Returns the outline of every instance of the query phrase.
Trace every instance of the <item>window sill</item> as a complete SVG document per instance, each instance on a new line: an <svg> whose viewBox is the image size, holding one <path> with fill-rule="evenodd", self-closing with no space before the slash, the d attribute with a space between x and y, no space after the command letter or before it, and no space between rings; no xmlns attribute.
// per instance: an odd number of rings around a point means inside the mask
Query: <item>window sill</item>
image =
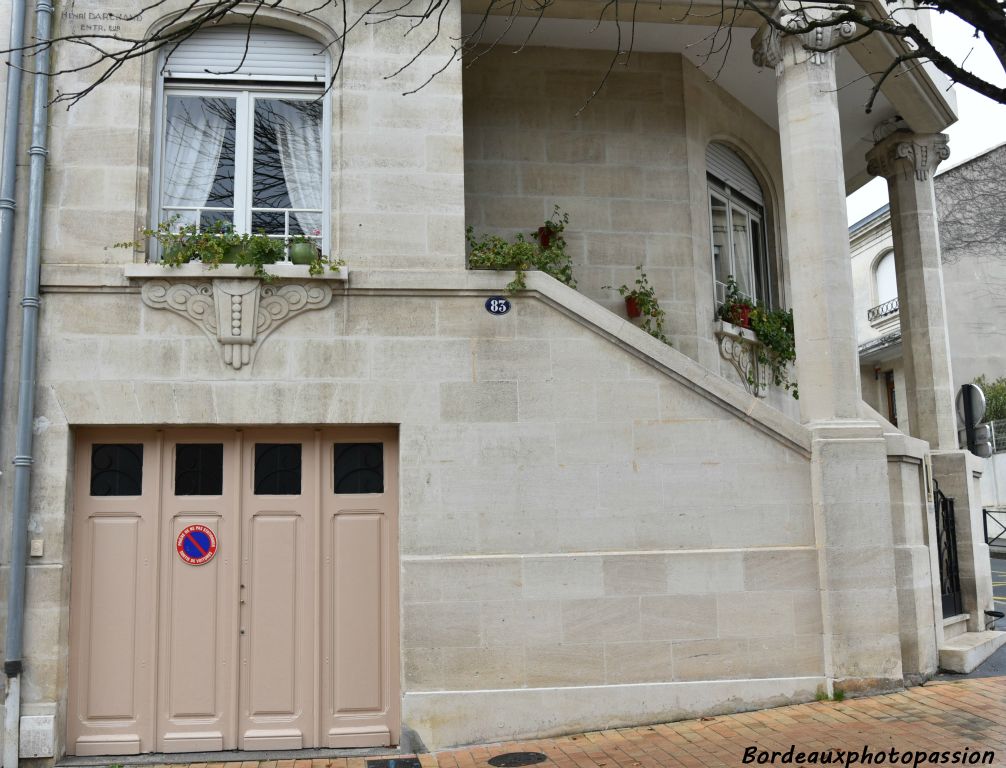
<svg viewBox="0 0 1006 768"><path fill-rule="evenodd" d="M128 264L124 266L124 273L127 278L142 279L203 278L211 279L255 278L254 268L229 264L223 264L215 267L194 262L175 266L167 266L156 263ZM278 263L264 266L265 273L280 279L341 281L348 281L349 269L344 266L334 270L326 269L322 274L310 275L309 266L286 263Z"/></svg>

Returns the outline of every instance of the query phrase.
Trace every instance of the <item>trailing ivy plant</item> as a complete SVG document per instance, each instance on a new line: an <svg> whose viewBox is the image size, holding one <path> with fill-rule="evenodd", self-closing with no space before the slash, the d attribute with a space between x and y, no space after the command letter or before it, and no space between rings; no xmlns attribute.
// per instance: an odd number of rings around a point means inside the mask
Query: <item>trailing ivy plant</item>
<svg viewBox="0 0 1006 768"><path fill-rule="evenodd" d="M624 284L617 289L619 294L626 299L633 299L641 314L641 320L640 328L666 344L670 345L671 343L664 333L664 324L666 317L666 311L660 307L654 287L649 283L648 278L641 265L635 267L639 273L633 288ZM602 286L602 289L610 289L612 286Z"/></svg>
<svg viewBox="0 0 1006 768"><path fill-rule="evenodd" d="M789 378L789 367L795 360L795 343L792 310L773 310L757 303L740 291L734 276L730 275L727 280L726 298L717 313L722 320L753 331L761 345L756 352L758 365L770 369L773 383L789 391L796 400L799 396L797 384Z"/></svg>
<svg viewBox="0 0 1006 768"><path fill-rule="evenodd" d="M758 305L750 313L750 328L756 335L761 345L756 353L759 365L767 366L771 372L773 383L791 392L792 396L797 400L799 396L796 382L790 379L790 366L796 359L792 310L771 310Z"/></svg>
<svg viewBox="0 0 1006 768"><path fill-rule="evenodd" d="M566 242L563 234L570 217L556 205L552 215L537 231L527 236L518 232L514 241L510 242L496 235L486 235L476 239L472 226L466 229L466 238L469 249L468 265L472 268L516 271L515 277L506 287L507 292L512 294L526 288L526 270L538 269L572 287L577 287L573 275L571 258L566 251Z"/></svg>

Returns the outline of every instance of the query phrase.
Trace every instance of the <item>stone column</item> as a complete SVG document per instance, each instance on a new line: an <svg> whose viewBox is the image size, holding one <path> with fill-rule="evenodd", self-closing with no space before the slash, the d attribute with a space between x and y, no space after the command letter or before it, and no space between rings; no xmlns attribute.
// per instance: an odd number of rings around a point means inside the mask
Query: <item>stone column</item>
<svg viewBox="0 0 1006 768"><path fill-rule="evenodd" d="M811 478L823 621L824 672L830 684L849 691L881 690L901 687L903 674L895 575L893 530L885 443L878 423L859 419L860 390L857 341L854 327L852 282L846 215L845 187L833 52L820 50L855 32L851 24L805 31L808 21L828 14L823 8L802 9L797 1L779 3L774 15L786 32L768 24L753 39L755 64L774 67L776 73L787 236L787 257L790 268L801 414L811 433Z"/></svg>
<svg viewBox="0 0 1006 768"><path fill-rule="evenodd" d="M858 348L854 322L852 281L846 212L846 197L834 60L834 53L808 50L807 45L822 49L855 32L852 24L820 28L805 34L797 34L808 18L828 15L819 9L800 10L798 2L781 2L775 13L779 22L795 31L785 35L773 26L764 26L753 40L755 64L776 70L780 141L784 182L787 255L790 269L801 413L805 422L857 417L860 399Z"/></svg>
<svg viewBox="0 0 1006 768"><path fill-rule="evenodd" d="M957 448L956 422L937 219L932 175L940 161L949 157L945 134L916 134L903 130L897 130L879 142L867 155L869 173L887 178L889 192L906 384L908 421L913 435L929 442L932 449L953 450Z"/></svg>

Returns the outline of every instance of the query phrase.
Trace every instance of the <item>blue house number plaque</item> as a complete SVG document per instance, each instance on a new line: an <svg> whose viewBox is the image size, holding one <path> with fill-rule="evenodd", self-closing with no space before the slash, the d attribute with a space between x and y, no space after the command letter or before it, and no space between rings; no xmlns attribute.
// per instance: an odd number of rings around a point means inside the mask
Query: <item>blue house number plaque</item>
<svg viewBox="0 0 1006 768"><path fill-rule="evenodd" d="M485 303L485 308L490 314L497 315L504 315L509 312L511 308L511 304L509 300L500 296L489 297Z"/></svg>

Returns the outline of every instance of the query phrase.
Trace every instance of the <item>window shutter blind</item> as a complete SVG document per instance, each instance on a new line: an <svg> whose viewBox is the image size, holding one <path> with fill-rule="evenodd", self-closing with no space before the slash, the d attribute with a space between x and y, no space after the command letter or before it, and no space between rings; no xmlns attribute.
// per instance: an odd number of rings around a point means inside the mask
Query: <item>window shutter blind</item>
<svg viewBox="0 0 1006 768"><path fill-rule="evenodd" d="M168 57L164 70L164 77L192 79L215 79L220 78L245 80L325 82L327 57L323 44L287 30L256 26L252 27L250 36L246 25L239 24L200 31L181 43Z"/></svg>
<svg viewBox="0 0 1006 768"><path fill-rule="evenodd" d="M764 206L764 197L760 184L745 162L732 150L724 144L717 142L710 142L707 147L706 154L707 172L759 205Z"/></svg>

